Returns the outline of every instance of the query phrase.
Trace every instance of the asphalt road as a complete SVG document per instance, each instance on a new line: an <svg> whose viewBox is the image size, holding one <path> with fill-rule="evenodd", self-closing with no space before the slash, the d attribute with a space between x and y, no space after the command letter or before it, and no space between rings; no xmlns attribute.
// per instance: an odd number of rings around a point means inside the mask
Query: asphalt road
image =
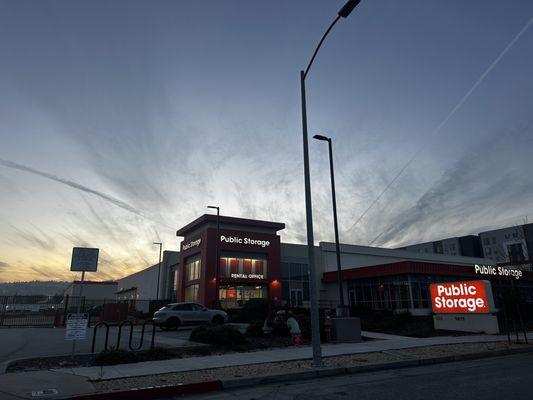
<svg viewBox="0 0 533 400"><path fill-rule="evenodd" d="M450 363L369 373L301 381L293 384L275 384L186 397L195 400L258 400L263 399L286 400L294 399L309 400L344 400L348 399L367 400L463 400L510 400L533 399L533 354L525 354L470 361ZM175 397L181 399L185 397Z"/></svg>

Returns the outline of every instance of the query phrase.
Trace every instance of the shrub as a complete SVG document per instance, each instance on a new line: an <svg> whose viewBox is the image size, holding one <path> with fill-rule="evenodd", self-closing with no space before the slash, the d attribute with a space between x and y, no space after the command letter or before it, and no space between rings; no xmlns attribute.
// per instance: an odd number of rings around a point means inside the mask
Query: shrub
<svg viewBox="0 0 533 400"><path fill-rule="evenodd" d="M190 339L192 341L209 344L222 347L230 347L244 344L246 343L246 339L240 331L228 325L220 325L206 324L196 328L191 332Z"/></svg>
<svg viewBox="0 0 533 400"><path fill-rule="evenodd" d="M265 299L251 299L245 302L237 318L241 322L248 322L256 320L265 320L267 316L268 312L268 301Z"/></svg>
<svg viewBox="0 0 533 400"><path fill-rule="evenodd" d="M246 330L246 335L248 336L255 337L259 337L263 335L263 329L264 321L260 320L256 320L249 324Z"/></svg>
<svg viewBox="0 0 533 400"><path fill-rule="evenodd" d="M111 365L124 364L156 360L162 360L176 357L176 354L169 349L156 347L152 349L139 351L127 351L125 350L112 348L108 350L105 350L96 355L94 362L95 365Z"/></svg>
<svg viewBox="0 0 533 400"><path fill-rule="evenodd" d="M400 313L397 315L397 319L399 323L407 323L411 321L412 319L412 315L409 311Z"/></svg>
<svg viewBox="0 0 533 400"><path fill-rule="evenodd" d="M131 363L137 362L138 359L136 354L133 352L117 349L112 349L108 350L105 350L96 355L95 360L95 365L111 365Z"/></svg>

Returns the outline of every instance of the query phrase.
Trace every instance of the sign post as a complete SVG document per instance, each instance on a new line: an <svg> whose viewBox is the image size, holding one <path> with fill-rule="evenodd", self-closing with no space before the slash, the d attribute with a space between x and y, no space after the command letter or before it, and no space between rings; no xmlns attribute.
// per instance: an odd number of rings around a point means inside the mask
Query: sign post
<svg viewBox="0 0 533 400"><path fill-rule="evenodd" d="M72 357L75 354L76 340L82 340L86 338L86 332L88 325L88 313L81 313L81 305L83 290L83 285L86 271L91 272L96 272L97 270L99 250L98 248L92 248L74 247L72 253L71 266L70 270L74 272L82 272L80 284L80 288L78 294L77 310L76 314L68 314L67 319L67 327L65 336L65 340L73 340L72 351Z"/></svg>

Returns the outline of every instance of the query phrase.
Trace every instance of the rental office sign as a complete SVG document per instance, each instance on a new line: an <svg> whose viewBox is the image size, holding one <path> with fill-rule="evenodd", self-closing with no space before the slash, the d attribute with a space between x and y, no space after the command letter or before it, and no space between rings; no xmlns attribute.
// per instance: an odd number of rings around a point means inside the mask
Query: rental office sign
<svg viewBox="0 0 533 400"><path fill-rule="evenodd" d="M495 309L490 282L485 280L456 282L431 284L430 289L433 311L437 314L469 314L473 313L482 314L492 313Z"/></svg>

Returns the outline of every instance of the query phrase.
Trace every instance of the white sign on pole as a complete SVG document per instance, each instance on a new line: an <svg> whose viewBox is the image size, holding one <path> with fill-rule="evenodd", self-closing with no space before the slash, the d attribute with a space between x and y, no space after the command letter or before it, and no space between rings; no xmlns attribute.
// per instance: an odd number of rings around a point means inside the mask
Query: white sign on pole
<svg viewBox="0 0 533 400"><path fill-rule="evenodd" d="M65 340L84 340L86 337L87 328L88 324L88 313L69 313L67 316L66 327Z"/></svg>
<svg viewBox="0 0 533 400"><path fill-rule="evenodd" d="M92 248L74 247L72 253L71 267L71 271L80 272L80 271L95 272L97 271L99 248Z"/></svg>

